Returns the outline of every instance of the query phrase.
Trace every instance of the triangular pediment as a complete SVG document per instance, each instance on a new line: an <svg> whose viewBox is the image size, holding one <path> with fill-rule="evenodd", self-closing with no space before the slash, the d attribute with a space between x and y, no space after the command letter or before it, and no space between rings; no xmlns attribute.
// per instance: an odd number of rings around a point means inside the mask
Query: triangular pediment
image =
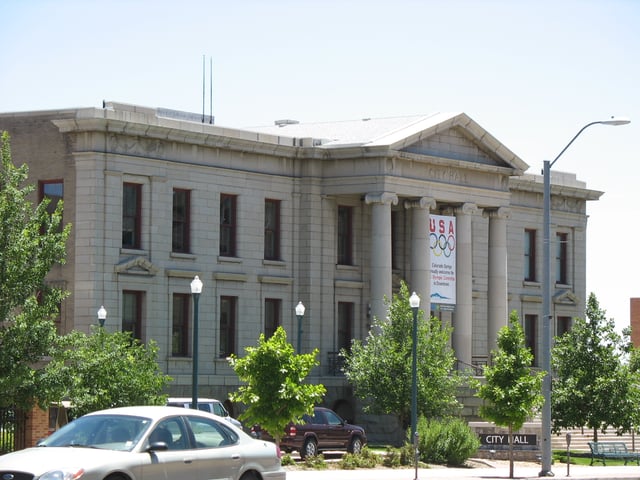
<svg viewBox="0 0 640 480"><path fill-rule="evenodd" d="M119 274L125 274L149 276L153 276L158 273L158 269L153 265L151 261L144 257L130 257L117 264L114 271Z"/></svg>
<svg viewBox="0 0 640 480"><path fill-rule="evenodd" d="M571 290L565 290L555 295L553 299L553 303L558 304L572 305L576 306L579 302L578 298Z"/></svg>

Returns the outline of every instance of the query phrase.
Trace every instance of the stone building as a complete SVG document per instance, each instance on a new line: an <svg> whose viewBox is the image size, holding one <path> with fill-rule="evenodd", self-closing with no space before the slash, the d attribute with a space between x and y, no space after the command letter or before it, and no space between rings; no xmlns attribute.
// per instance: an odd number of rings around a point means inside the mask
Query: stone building
<svg viewBox="0 0 640 480"><path fill-rule="evenodd" d="M542 177L525 173L528 165L463 112L314 124L284 120L263 128L233 129L201 122L200 115L107 102L104 107L0 114L0 129L10 132L14 162L30 164L30 181L38 184L39 197L64 198L64 221L73 223L67 264L53 269L48 279L72 293L60 308L59 328L62 333L96 324L99 306L107 309L106 329L129 330L143 341L153 338L159 343L161 368L174 378L171 395L189 395L191 386L193 305L189 285L195 274L205 283L199 302L199 395L225 399L238 385L226 357L256 343L259 334L283 325L292 344L300 343L302 351L321 350L314 380L328 386L326 403L351 420L360 420L350 390L340 372L337 352L354 338L365 339L374 319L386 317L384 297L390 297L402 280L422 297L422 306L454 326L452 344L461 367L484 365L512 309L518 310L534 355L539 349L542 312ZM585 304L586 202L601 196L571 175L554 172L552 179L553 303L554 335L570 327L572 316L582 316ZM299 340L295 305L301 300L306 307ZM434 248L453 262L433 263ZM448 289L448 298L435 294L436 284Z"/></svg>

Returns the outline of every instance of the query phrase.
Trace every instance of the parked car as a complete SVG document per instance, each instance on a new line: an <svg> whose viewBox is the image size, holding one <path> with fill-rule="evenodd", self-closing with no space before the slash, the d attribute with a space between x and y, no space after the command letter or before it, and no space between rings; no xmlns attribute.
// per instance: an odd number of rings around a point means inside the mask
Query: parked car
<svg viewBox="0 0 640 480"><path fill-rule="evenodd" d="M230 416L229 412L226 409L221 401L210 398L198 398L198 409L204 411L220 416L240 428L242 428L242 425L240 421ZM175 406L185 408L192 408L192 397L172 397L167 400L167 406Z"/></svg>
<svg viewBox="0 0 640 480"><path fill-rule="evenodd" d="M285 430L285 434L281 440L280 449L286 452L298 451L302 459L317 455L324 451L346 451L350 453L359 453L367 441L364 428L348 423L332 410L322 407L315 407L313 415L303 415L303 422L299 424L290 424ZM273 439L266 431L262 431L259 426L254 426L250 432L255 437L273 441Z"/></svg>
<svg viewBox="0 0 640 480"><path fill-rule="evenodd" d="M66 479L101 480L164 480L168 478L178 478L186 480L204 480L214 478L242 479L285 480L285 472L281 465L280 453L273 443L255 439L216 415L197 410L163 406L137 406L116 408L90 413L67 424L33 447L0 456L0 479L22 479L55 480Z"/></svg>

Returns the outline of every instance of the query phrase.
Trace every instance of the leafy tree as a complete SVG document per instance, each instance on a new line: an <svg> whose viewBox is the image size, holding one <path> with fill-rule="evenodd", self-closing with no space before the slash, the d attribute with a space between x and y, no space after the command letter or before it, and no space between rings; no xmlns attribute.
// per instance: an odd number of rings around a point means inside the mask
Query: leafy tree
<svg viewBox="0 0 640 480"><path fill-rule="evenodd" d="M161 393L171 379L160 371L157 361L158 346L152 340L145 345L134 339L130 332L120 332L110 333L101 327L92 327L92 333L88 335L82 332L75 331L59 339L58 351L47 367L42 380L49 390L51 398L68 398L72 404L72 416L78 416L101 409L132 405L163 405L166 401L166 395Z"/></svg>
<svg viewBox="0 0 640 480"><path fill-rule="evenodd" d="M409 292L406 284L402 282L399 293L394 295L389 306L389 320L374 319L374 327L365 342L353 339L350 351L343 350L341 354L345 360L344 373L353 386L355 394L366 401L365 412L397 415L404 428L408 428L411 411L412 369L412 347L413 313L409 303ZM455 358L449 344L451 328L443 326L437 317L424 320L424 313L421 309L418 316L417 373L417 400L418 414L428 418L444 416L453 412L459 405L456 399L456 392L461 379L454 370Z"/></svg>
<svg viewBox="0 0 640 480"><path fill-rule="evenodd" d="M542 380L544 372L534 373L531 369L533 358L531 351L525 346L525 336L516 311L512 311L508 325L501 328L498 334L497 344L498 350L492 352L493 362L484 368L485 382L479 385L476 395L487 402L480 407L481 416L497 425L508 427L509 443L510 478L513 478L513 447L512 443L513 433L518 431L527 419L533 416L535 410L541 407L544 401L541 391Z"/></svg>
<svg viewBox="0 0 640 480"><path fill-rule="evenodd" d="M42 405L47 403L40 379L43 371L36 367L43 357L50 355L56 336L54 320L60 301L67 295L62 290L48 287L44 278L54 265L64 263L66 242L71 228L69 224L60 229L62 217L62 202L58 203L53 214L48 213L49 198L34 207L28 196L34 191L34 186L25 184L28 176L28 166L16 167L12 162L8 132L2 132L0 139L1 160L0 171L0 373L0 392L0 406L15 406L28 409L38 400Z"/></svg>
<svg viewBox="0 0 640 480"><path fill-rule="evenodd" d="M317 349L308 354L295 354L292 345L288 343L285 330L280 326L268 341L262 333L258 341L258 346L245 348L246 356L241 358L231 355L230 363L240 380L246 383L230 396L232 400L244 403L248 407L239 417L250 424L258 424L272 436L278 445L286 427L290 422L299 423L304 414L311 414L314 406L321 400L326 391L324 386L303 383L313 367L317 365Z"/></svg>
<svg viewBox="0 0 640 480"><path fill-rule="evenodd" d="M601 309L596 297L593 293L589 296L586 312L586 319L575 319L573 327L567 333L557 338L552 353L552 368L554 372L552 395L552 425L555 432L563 428L578 428L587 427L593 430L594 441L597 441L598 430L604 432L609 425L621 432L629 431L637 416L638 404L638 380L632 364L628 364L624 361L625 353L629 348L627 340L615 331L615 322L611 319L607 320L605 311Z"/></svg>

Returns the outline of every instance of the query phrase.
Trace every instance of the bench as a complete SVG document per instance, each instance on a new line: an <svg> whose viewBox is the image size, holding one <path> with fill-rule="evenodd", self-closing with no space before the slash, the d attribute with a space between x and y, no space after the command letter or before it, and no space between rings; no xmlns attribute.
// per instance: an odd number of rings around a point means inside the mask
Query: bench
<svg viewBox="0 0 640 480"><path fill-rule="evenodd" d="M588 442L591 452L591 461L590 465L593 465L594 461L601 461L606 467L606 459L624 460L624 464L627 465L628 461L635 460L638 466L640 463L640 453L633 452L628 450L624 442L614 442L609 441L605 442Z"/></svg>

